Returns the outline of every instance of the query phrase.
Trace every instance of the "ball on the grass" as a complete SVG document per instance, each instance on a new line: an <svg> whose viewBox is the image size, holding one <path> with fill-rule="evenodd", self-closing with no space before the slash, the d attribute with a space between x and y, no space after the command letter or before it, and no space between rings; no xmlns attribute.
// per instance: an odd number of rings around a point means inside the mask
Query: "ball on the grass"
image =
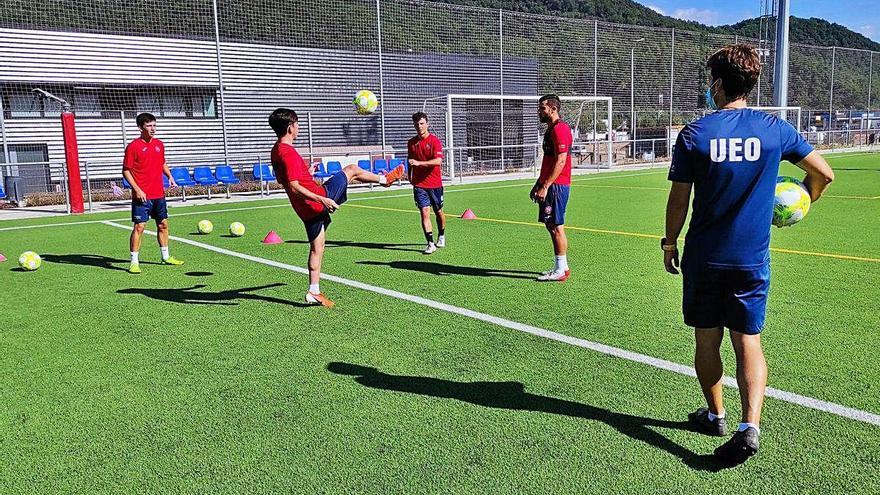
<svg viewBox="0 0 880 495"><path fill-rule="evenodd" d="M372 91L364 89L357 92L354 97L353 103L358 114L363 115L368 115L374 113L377 109L379 105L379 101L376 95Z"/></svg>
<svg viewBox="0 0 880 495"><path fill-rule="evenodd" d="M791 177L781 176L777 178L772 224L778 227L791 226L803 219L807 214L811 205L811 198L809 193L803 183L796 179Z"/></svg>
<svg viewBox="0 0 880 495"><path fill-rule="evenodd" d="M229 234L235 237L242 237L245 233L245 227L242 223L238 222L232 222L229 227Z"/></svg>
<svg viewBox="0 0 880 495"><path fill-rule="evenodd" d="M38 269L41 265L42 261L40 256L36 253L32 251L26 251L20 255L18 262L21 268L26 271L33 271Z"/></svg>
<svg viewBox="0 0 880 495"><path fill-rule="evenodd" d="M202 220L198 222L198 229L199 233L204 234L210 234L213 230L214 227L211 221L207 220Z"/></svg>

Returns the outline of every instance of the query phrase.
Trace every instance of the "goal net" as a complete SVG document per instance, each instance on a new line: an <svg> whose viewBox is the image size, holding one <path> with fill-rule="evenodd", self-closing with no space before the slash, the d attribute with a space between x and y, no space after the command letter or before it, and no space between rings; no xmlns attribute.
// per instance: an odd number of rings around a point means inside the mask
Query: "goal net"
<svg viewBox="0 0 880 495"><path fill-rule="evenodd" d="M450 177L531 171L539 169L543 155L542 142L545 125L540 123L537 114L538 96L453 94L424 99L423 110L428 116L432 132L443 140L445 149L444 174ZM609 140L612 115L612 97L560 96L562 102L561 117L571 126L573 135L572 156L573 166L610 167L612 163L612 136Z"/></svg>

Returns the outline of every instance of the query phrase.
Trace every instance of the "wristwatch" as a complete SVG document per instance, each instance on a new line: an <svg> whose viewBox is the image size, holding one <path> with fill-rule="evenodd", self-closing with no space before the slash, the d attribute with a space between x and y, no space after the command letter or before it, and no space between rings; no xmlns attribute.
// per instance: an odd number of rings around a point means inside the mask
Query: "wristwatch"
<svg viewBox="0 0 880 495"><path fill-rule="evenodd" d="M663 251L674 252L672 251L677 251L677 243L668 244L666 237L662 238L660 242L661 248Z"/></svg>

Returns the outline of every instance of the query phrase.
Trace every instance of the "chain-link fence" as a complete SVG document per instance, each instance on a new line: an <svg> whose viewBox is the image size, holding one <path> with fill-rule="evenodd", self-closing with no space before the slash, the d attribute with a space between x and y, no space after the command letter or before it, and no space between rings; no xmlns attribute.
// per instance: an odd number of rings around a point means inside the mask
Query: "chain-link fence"
<svg viewBox="0 0 880 495"><path fill-rule="evenodd" d="M42 4L19 0L0 3L0 162L63 163L64 149L59 120L60 103L39 96L33 89L45 90L70 103L76 113L80 160L98 174L92 181L121 181L119 169L126 143L138 136L134 115L146 111L156 114L169 161L184 167L229 166L244 180L257 155L264 158L275 140L266 118L275 107L294 107L305 124L297 145L316 161L343 163L405 157L407 140L414 134L410 118L430 98L449 94L606 96L613 98L612 122L603 122L598 108L592 117L563 115L580 121L579 145L585 150L614 140L614 164L668 159L678 128L705 113L706 57L725 44L758 40L733 36L520 13L412 0L184 0L95 1L65 0ZM880 122L880 52L792 44L788 104L803 108L800 127L818 146L873 145ZM468 134L455 154L464 175L526 169L539 163L540 135L527 128L533 119L520 117L535 110L514 102L490 101L461 108ZM762 77L750 98L751 106L772 105L772 56L765 56ZM377 113L358 116L350 105L354 92L366 88L375 91L382 101ZM438 129L445 115L430 115ZM589 159L583 166L597 166L599 160Z"/></svg>

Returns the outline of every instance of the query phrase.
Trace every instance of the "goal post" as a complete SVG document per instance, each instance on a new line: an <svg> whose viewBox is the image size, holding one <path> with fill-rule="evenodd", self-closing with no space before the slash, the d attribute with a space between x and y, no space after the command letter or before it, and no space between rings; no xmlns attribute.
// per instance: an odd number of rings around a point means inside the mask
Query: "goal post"
<svg viewBox="0 0 880 495"><path fill-rule="evenodd" d="M505 173L537 169L542 150L541 141L545 127L538 121L537 103L541 96L532 95L465 94L448 94L423 100L422 109L428 116L434 133L443 138L445 152L445 174L451 177L466 175ZM611 167L613 163L613 128L612 124L613 106L611 97L559 95L563 106L560 110L561 117L571 126L573 137L572 153L581 166L586 161L593 166Z"/></svg>

